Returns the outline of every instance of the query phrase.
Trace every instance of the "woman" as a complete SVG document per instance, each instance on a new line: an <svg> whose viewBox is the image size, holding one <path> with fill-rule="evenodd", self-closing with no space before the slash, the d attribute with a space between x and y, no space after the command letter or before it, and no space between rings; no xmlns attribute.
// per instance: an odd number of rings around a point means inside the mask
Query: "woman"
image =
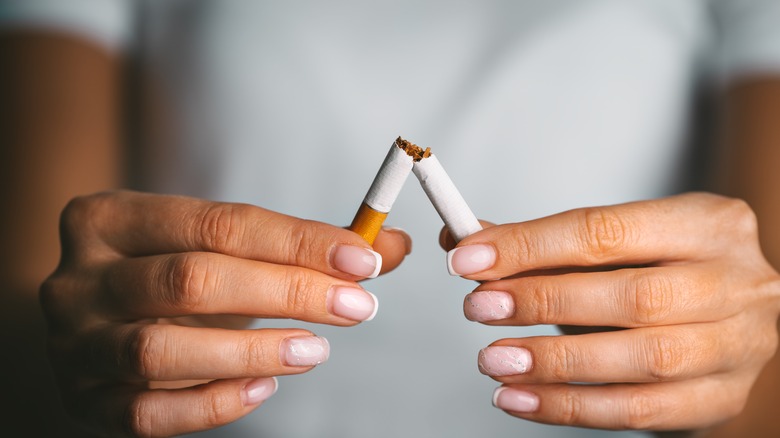
<svg viewBox="0 0 780 438"><path fill-rule="evenodd" d="M62 216L63 251L60 265L40 289L52 364L64 405L81 426L103 434L169 435L207 429L232 422L264 403L258 413L228 427L235 436L263 431L272 436L353 435L471 436L515 432L585 436L589 431L538 426L495 414L487 404L493 384L473 369L476 352L501 337L478 357L479 369L506 384L493 402L513 415L543 423L605 429L712 430L713 436L777 434L771 413L778 372L775 350L778 285L769 262L778 263L777 204L774 191L779 134L770 115L780 106L777 7L771 2L602 2L409 3L400 5L167 2L71 2L66 10L38 2L5 2L4 56L7 148L5 196L4 232L9 331L29 348L6 371L28 394L30 381L20 377L43 359L34 342L42 322L32 304L38 284L55 267L57 213L74 196L117 187L194 196L186 199L120 191L70 201ZM358 237L333 225L348 223L389 144L399 134L434 149L478 216L500 224L461 241L451 257L454 274L482 282L475 286L447 276L434 243L440 224L419 191L407 186L389 219L416 238L412 263L400 264L411 248L407 233L388 229L375 244L385 273L401 264L396 273L358 285L379 262ZM540 324L627 328L559 338ZM366 287L384 303L375 321L347 330L337 328L365 320L377 308ZM328 358L329 365L283 382L278 390L272 376L303 373ZM661 197L700 187L748 201L703 194ZM500 320L478 311L494 300L504 305ZM215 203L194 198L247 202L264 208ZM264 318L248 331L244 319L220 314ZM463 304L449 289L468 293ZM607 386L577 385L569 382L615 383ZM20 413L39 412L20 402ZM326 324L309 325L276 317Z"/></svg>

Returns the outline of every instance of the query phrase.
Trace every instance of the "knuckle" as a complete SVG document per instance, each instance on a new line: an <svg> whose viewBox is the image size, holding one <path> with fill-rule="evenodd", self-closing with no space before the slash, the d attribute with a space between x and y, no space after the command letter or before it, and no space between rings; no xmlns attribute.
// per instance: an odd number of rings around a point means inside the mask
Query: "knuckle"
<svg viewBox="0 0 780 438"><path fill-rule="evenodd" d="M506 255L505 251L512 251L513 253L509 254L514 260L516 265L520 266L532 264L532 261L538 257L542 249L537 241L525 227L521 226L513 226L509 228L509 235L510 241L515 244L503 249L502 257Z"/></svg>
<svg viewBox="0 0 780 438"><path fill-rule="evenodd" d="M721 197L721 214L719 218L723 225L728 228L731 232L736 232L736 235L742 238L757 236L758 232L758 225L757 216L747 202L741 199Z"/></svg>
<svg viewBox="0 0 780 438"><path fill-rule="evenodd" d="M640 390L634 390L629 395L627 400L626 415L624 428L635 430L645 430L653 428L658 422L659 417L662 411L657 398L652 395Z"/></svg>
<svg viewBox="0 0 780 438"><path fill-rule="evenodd" d="M583 404L584 402L581 395L575 391L568 391L562 395L560 408L561 422L562 425L577 425L581 423L583 412Z"/></svg>
<svg viewBox="0 0 780 438"><path fill-rule="evenodd" d="M723 413L724 420L733 419L742 413L746 407L749 399L750 391L749 387L744 387L743 389L736 391L736 394L728 399Z"/></svg>
<svg viewBox="0 0 780 438"><path fill-rule="evenodd" d="M163 374L163 364L165 356L166 346L166 340L163 331L151 325L146 325L136 330L130 345L130 359L135 373L142 378L148 380L159 380Z"/></svg>
<svg viewBox="0 0 780 438"><path fill-rule="evenodd" d="M100 236L101 227L113 220L113 214L117 201L131 195L122 191L111 191L82 196L71 199L62 211L59 219L60 241L62 248L62 262L73 258L78 259L95 250L94 240L88 237Z"/></svg>
<svg viewBox="0 0 780 438"><path fill-rule="evenodd" d="M150 406L144 400L140 395L132 398L126 407L122 420L122 427L130 436L147 437L151 437L155 435L154 433Z"/></svg>
<svg viewBox="0 0 780 438"><path fill-rule="evenodd" d="M218 391L211 391L206 394L202 407L202 417L208 428L220 426L230 422L234 416L232 413L233 397L224 392Z"/></svg>
<svg viewBox="0 0 780 438"><path fill-rule="evenodd" d="M63 231L72 234L81 229L88 228L99 222L104 218L111 208L114 196L122 196L122 192L102 192L93 194L75 197L68 202L61 213L61 224L63 227Z"/></svg>
<svg viewBox="0 0 780 438"><path fill-rule="evenodd" d="M526 307L530 312L534 323L553 324L559 322L563 304L560 298L560 293L552 286L542 281L535 281L531 287L532 293L532 300L526 303Z"/></svg>
<svg viewBox="0 0 780 438"><path fill-rule="evenodd" d="M292 270L286 283L289 285L283 293L284 297L282 301L284 303L283 316L288 317L293 317L307 314L310 309L314 308L314 295L310 292L316 289L316 282L311 273L304 270Z"/></svg>
<svg viewBox="0 0 780 438"><path fill-rule="evenodd" d="M39 289L39 302L45 317L49 320L55 319L56 315L58 314L61 300L61 285L56 276L50 276L42 283Z"/></svg>
<svg viewBox="0 0 780 438"><path fill-rule="evenodd" d="M646 358L647 371L652 378L657 381L668 381L680 376L688 361L687 357L688 353L687 349L683 349L680 341L672 336L657 335L648 337L645 356Z"/></svg>
<svg viewBox="0 0 780 438"><path fill-rule="evenodd" d="M286 238L286 244L287 258L294 266L306 266L306 256L312 243L318 234L314 221L306 220L301 219L296 221L289 229Z"/></svg>
<svg viewBox="0 0 780 438"><path fill-rule="evenodd" d="M582 210L581 233L586 246L586 251L597 259L612 255L623 248L628 241L630 229L624 218L610 209L600 208L586 208Z"/></svg>
<svg viewBox="0 0 780 438"><path fill-rule="evenodd" d="M49 335L65 330L69 331L79 324L78 321L81 316L79 312L74 311L74 303L77 303L73 292L77 286L71 276L55 273L50 276L39 286L38 295L39 305L49 328Z"/></svg>
<svg viewBox="0 0 780 438"><path fill-rule="evenodd" d="M167 273L167 283L168 287L165 299L175 308L185 312L195 312L204 307L207 301L208 291L213 289L212 287L215 281L210 257L201 253L184 253L171 258Z"/></svg>
<svg viewBox="0 0 780 438"><path fill-rule="evenodd" d="M238 236L242 235L243 231L242 227L245 222L240 219L248 213L249 206L241 204L218 203L208 204L199 220L199 225L196 229L199 234L196 238L203 243L204 247L214 252L221 253L228 253L231 249Z"/></svg>
<svg viewBox="0 0 780 438"><path fill-rule="evenodd" d="M241 359L246 374L251 375L255 374L266 365L271 362L271 358L267 357L266 351L264 347L264 343L258 336L249 336L240 346L241 350L238 355Z"/></svg>
<svg viewBox="0 0 780 438"><path fill-rule="evenodd" d="M758 337L758 356L763 362L767 362L774 357L778 350L778 332L775 325L770 323L769 330L763 330L763 334Z"/></svg>
<svg viewBox="0 0 780 438"><path fill-rule="evenodd" d="M634 284L633 297L634 301L633 306L633 318L635 323L642 325L650 325L657 324L667 319L670 315L675 304L674 301L675 293L672 282L667 276L638 273L631 278L629 284Z"/></svg>
<svg viewBox="0 0 780 438"><path fill-rule="evenodd" d="M552 379L557 382L567 382L580 361L580 355L577 349L568 342L564 342L556 338L550 345L547 355L547 361L549 369L549 373Z"/></svg>

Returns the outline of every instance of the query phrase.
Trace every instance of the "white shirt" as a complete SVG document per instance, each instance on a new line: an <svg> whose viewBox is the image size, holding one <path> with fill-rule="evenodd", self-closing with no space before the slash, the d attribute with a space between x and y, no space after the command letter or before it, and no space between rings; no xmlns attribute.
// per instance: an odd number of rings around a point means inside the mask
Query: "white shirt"
<svg viewBox="0 0 780 438"><path fill-rule="evenodd" d="M277 211L339 225L348 225L394 137L399 135L433 149L477 215L497 223L521 221L577 207L657 197L684 189L688 177L691 103L697 92L738 76L780 71L780 1L579 0L376 2L344 1L88 1L14 1L0 2L0 18L8 27L33 24L77 33L139 60L143 79L155 95L144 95L144 116L156 122L144 125L137 147L150 157L136 172L139 188L257 204ZM606 432L538 425L513 418L490 406L491 390L499 384L477 372L476 352L496 339L556 333L552 327L484 327L462 317L462 299L476 284L448 276L437 238L441 223L414 180L409 179L387 222L405 228L414 238L414 252L390 275L363 283L381 302L377 319L349 329L285 321L259 321L258 326L305 327L331 340L330 361L305 375L280 378L280 391L256 412L212 435L292 437L329 436L338 437L605 436Z"/></svg>

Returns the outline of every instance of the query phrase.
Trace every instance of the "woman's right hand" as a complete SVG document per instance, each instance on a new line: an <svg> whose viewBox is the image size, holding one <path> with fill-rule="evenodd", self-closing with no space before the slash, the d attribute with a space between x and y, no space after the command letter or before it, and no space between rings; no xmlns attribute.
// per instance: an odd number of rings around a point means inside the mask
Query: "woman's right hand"
<svg viewBox="0 0 780 438"><path fill-rule="evenodd" d="M208 429L234 421L253 410L277 390L274 376L304 373L328 358L329 346L326 340L301 329L229 329L206 326L223 315L242 317L287 318L347 327L371 318L376 310L376 299L355 282L394 269L409 251L409 237L398 231L382 231L373 249L354 232L321 223L298 219L248 205L211 202L189 198L126 192L111 192L74 199L65 209L61 219L62 257L57 270L42 284L40 296L48 325L49 355L66 410L80 423L95 432L115 436L120 434L162 436Z"/></svg>

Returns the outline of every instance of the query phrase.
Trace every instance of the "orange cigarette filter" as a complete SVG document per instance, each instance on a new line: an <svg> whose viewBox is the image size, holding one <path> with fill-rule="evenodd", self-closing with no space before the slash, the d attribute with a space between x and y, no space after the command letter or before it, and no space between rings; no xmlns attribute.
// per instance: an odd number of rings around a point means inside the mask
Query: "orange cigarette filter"
<svg viewBox="0 0 780 438"><path fill-rule="evenodd" d="M414 162L430 154L430 149L425 150L399 137L391 147L370 188L356 214L349 229L357 233L372 246L399 193L412 169Z"/></svg>
<svg viewBox="0 0 780 438"><path fill-rule="evenodd" d="M382 213L373 209L363 202L359 208L349 228L352 231L358 234L372 246L383 224L389 213Z"/></svg>

